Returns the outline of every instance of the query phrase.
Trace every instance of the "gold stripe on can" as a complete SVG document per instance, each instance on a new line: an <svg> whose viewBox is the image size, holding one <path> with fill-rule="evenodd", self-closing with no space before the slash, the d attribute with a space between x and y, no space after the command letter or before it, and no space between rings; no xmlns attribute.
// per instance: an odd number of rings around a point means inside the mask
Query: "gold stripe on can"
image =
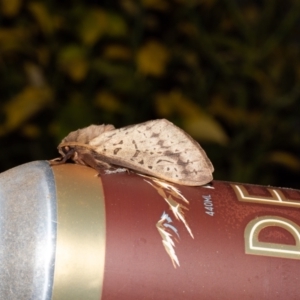
<svg viewBox="0 0 300 300"><path fill-rule="evenodd" d="M96 171L90 168L82 166L81 167L71 164L65 164L52 167L56 185L57 207L57 237L55 261L54 282L52 296L52 300L83 300L97 300L101 299L103 283L105 256L105 208L104 195L101 180L97 175Z"/></svg>

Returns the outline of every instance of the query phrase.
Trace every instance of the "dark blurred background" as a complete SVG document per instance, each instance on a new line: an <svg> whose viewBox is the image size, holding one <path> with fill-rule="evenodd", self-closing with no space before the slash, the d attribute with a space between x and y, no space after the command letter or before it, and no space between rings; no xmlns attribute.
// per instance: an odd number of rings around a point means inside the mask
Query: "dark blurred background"
<svg viewBox="0 0 300 300"><path fill-rule="evenodd" d="M300 37L300 1L276 0L249 1L243 0L141 0L94 1L90 0L50 1L0 0L0 99L1 103L0 124L0 171L34 160L50 159L58 156L56 146L67 133L90 124L110 123L118 127L158 118L167 118L188 132L203 146L215 167L214 179L300 188Z"/></svg>

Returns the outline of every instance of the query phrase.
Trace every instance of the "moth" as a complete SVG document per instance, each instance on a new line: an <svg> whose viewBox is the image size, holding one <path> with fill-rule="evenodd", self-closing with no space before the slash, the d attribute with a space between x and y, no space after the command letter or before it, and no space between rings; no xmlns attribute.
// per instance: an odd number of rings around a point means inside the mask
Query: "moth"
<svg viewBox="0 0 300 300"><path fill-rule="evenodd" d="M156 177L171 182L183 185L192 186L203 185L213 180L213 174L214 168L211 162L202 148L193 138L177 126L165 119L158 119L117 129L112 125L91 125L85 128L74 131L68 134L57 147L61 157L50 161L50 165L66 163L69 159L78 164L88 166L93 168L100 172L106 170L122 167L144 174Z"/></svg>

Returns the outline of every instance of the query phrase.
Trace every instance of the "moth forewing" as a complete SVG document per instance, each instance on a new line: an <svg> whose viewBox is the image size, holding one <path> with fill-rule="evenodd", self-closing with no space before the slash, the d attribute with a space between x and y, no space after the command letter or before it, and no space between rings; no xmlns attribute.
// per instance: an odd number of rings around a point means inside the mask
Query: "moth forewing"
<svg viewBox="0 0 300 300"><path fill-rule="evenodd" d="M205 152L198 143L191 138L188 134L167 120L161 119L130 126L105 132L94 138L89 143L95 150L99 159L103 158L111 164L127 167L136 171L150 175L180 184L194 186L206 184L212 180L213 167Z"/></svg>
<svg viewBox="0 0 300 300"><path fill-rule="evenodd" d="M74 145L88 145L91 140L98 136L99 136L105 132L111 131L115 129L116 128L112 125L108 124L108 125L103 124L101 125L91 125L85 128L76 130L77 131L70 132L61 142L59 146L59 147L64 144L66 145L71 143Z"/></svg>

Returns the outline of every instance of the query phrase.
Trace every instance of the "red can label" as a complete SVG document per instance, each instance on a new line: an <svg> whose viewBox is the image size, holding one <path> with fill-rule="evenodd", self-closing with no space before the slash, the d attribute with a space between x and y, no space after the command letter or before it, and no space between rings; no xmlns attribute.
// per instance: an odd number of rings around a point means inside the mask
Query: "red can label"
<svg viewBox="0 0 300 300"><path fill-rule="evenodd" d="M236 297L247 299L296 299L300 297L298 290L298 279L300 275L300 191L294 190L214 181L212 184L200 187L190 187L170 184L163 181L131 174L115 174L112 181L110 176L102 176L106 209L106 252L103 291L103 299L237 299Z"/></svg>

